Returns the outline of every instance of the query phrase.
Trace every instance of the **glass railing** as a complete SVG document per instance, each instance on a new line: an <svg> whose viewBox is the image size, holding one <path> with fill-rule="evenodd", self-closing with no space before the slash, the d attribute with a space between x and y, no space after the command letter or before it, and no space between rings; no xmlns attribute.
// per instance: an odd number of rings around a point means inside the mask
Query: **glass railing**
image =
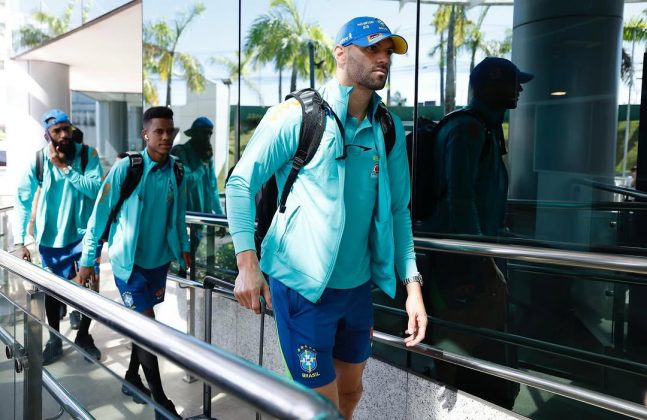
<svg viewBox="0 0 647 420"><path fill-rule="evenodd" d="M508 276L508 292L505 304L505 328L478 328L470 325L469 315L462 318L443 317L430 311L430 327L426 343L440 350L474 358L528 373L536 373L548 379L623 399L635 405L642 404L647 384L647 363L644 345L632 345L627 289L644 290L647 286L647 259L633 256L560 250L548 247L494 244L460 240L416 238L419 268L424 269L430 253L441 255L458 252L498 258L504 261L503 268ZM554 418L555 413L572 412L602 418L615 418L616 414L527 385L518 386L514 381L503 380L495 385L505 387L511 398L509 408L520 414L536 419ZM206 273L233 282L236 272L235 258L229 234L222 235L226 225L226 218L205 215L189 214L186 221L194 228L209 226L221 233L212 237L205 235L197 248L198 280ZM387 345L382 342L374 342L373 353L376 358L440 381L446 378L447 362ZM407 326L404 312L404 289L398 288L396 299L392 300L376 289L374 293L375 313L375 330L399 337ZM428 307L432 307L433 287L428 279L425 288ZM565 291L580 298L563 302ZM482 314L493 309L484 305ZM528 288L536 294L529 297ZM545 292L545 296L538 295L537 290ZM466 342L478 343L464 346Z"/></svg>
<svg viewBox="0 0 647 420"><path fill-rule="evenodd" d="M11 374L8 365L2 364L2 375L9 378L8 383L28 397L29 403L20 407L21 396L8 392L0 398L14 405L15 416L5 418L55 418L62 409L75 418L86 418L81 413L87 412L88 418L150 418L154 412L165 417L170 416L146 397L142 399L145 404L135 404L121 393L123 381L114 368L125 363L112 358L127 357L131 354L124 344L130 340L158 355L160 359L176 366L176 371L186 370L209 385L235 397L241 407L250 406L271 418L340 418L332 405L317 394L222 350L188 336L177 330L136 313L104 297L69 282L62 281L52 274L0 250L0 267L12 272L0 293L3 312L3 329L0 335L6 345L10 344L12 360L22 367ZM95 328L109 328L113 335L112 339L104 340L102 347L125 346L121 355L111 351L111 357L102 359L101 363L91 360L70 341L70 332L61 327L60 337L63 341L64 358L51 365L42 368L42 350L49 333L43 314L44 292L96 320ZM273 389L271 396L259 390ZM39 291L32 290L35 285Z"/></svg>

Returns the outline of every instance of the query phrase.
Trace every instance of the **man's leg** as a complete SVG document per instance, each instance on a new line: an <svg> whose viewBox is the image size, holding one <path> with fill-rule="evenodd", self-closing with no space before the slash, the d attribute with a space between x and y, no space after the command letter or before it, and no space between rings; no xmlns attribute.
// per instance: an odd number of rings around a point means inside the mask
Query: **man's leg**
<svg viewBox="0 0 647 420"><path fill-rule="evenodd" d="M338 392L338 405L341 413L347 419L352 419L352 415L362 396L363 390L362 376L366 362L360 363L347 363L334 358L334 363L337 376L336 384Z"/></svg>

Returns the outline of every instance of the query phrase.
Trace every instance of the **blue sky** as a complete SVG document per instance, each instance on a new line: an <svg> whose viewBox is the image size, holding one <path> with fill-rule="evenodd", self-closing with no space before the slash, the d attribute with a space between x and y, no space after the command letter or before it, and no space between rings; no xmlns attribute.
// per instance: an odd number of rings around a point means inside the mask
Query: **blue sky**
<svg viewBox="0 0 647 420"><path fill-rule="evenodd" d="M413 69L414 63L416 7L414 3L406 3L401 9L398 1L384 0L361 1L339 0L319 0L315 1L295 0L304 21L318 24L333 38L339 27L354 16L371 15L382 18L394 32L404 36L409 42L409 54L394 58L391 79L392 93L398 91L408 99L407 104L412 105L414 97L414 84ZM193 23L182 39L178 49L193 54L203 63L207 77L213 80L229 77L224 67L207 63L209 58L215 56L225 56L233 58L238 46L238 0L203 0L207 12ZM422 4L421 12L420 64L422 70L419 77L419 101L439 100L439 77L437 59L429 57L428 53L439 41L430 23L437 6ZM491 7L482 27L486 40L502 40L507 28L511 28L513 10L511 6ZM193 1L181 0L144 1L144 21L161 19L171 21L176 13L186 10ZM248 79L261 90L264 104L274 104L277 100L278 73L270 66L264 66L254 70ZM257 16L269 10L269 0L244 0L241 19L244 39L246 30ZM465 53L459 55L457 61L457 104L465 103L467 95L467 84L469 69L469 57ZM632 16L640 14L647 6L647 2L625 5L625 20ZM241 98L244 105L258 104L258 98L243 84ZM476 21L482 7L475 7L468 12L468 17ZM627 88L621 85L619 96L621 103L626 102ZM636 74L642 72L642 58L640 54L636 59ZM289 88L289 72L284 72L284 96ZM641 80L637 80L632 95L636 99ZM303 81L298 85L303 88L307 83ZM235 88L232 100L236 100ZM483 58L482 53L476 60Z"/></svg>

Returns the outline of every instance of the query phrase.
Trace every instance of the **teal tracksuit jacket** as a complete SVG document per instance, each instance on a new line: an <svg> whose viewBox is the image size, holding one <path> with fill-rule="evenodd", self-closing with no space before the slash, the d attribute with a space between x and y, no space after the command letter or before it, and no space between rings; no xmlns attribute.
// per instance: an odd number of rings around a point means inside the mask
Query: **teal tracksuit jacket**
<svg viewBox="0 0 647 420"><path fill-rule="evenodd" d="M343 153L343 141L333 117L329 116L321 143L312 160L301 171L289 194L285 213L276 213L262 246L261 270L276 278L311 301L316 302L325 289L335 264L345 222L344 189L345 161L334 159ZM236 253L254 249L255 193L275 173L280 194L291 167L291 162L298 145L302 114L299 103L294 98L271 108L261 121L226 185L228 221ZM394 296L396 283L395 268L402 279L413 275L417 272L408 204L410 199L410 184L404 130L400 119L393 114L396 130L396 142L387 159L382 131L379 124L372 125L379 157L378 194L370 232L371 268L372 281L390 296ZM342 120L346 117L351 87L342 86L334 78L320 89L320 93Z"/></svg>

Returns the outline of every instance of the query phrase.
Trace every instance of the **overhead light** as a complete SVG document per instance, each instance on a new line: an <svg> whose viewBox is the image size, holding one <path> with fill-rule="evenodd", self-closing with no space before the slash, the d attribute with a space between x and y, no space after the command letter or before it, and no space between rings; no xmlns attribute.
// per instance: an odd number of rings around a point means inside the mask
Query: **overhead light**
<svg viewBox="0 0 647 420"><path fill-rule="evenodd" d="M555 91L550 93L551 96L564 96L568 93L565 91Z"/></svg>

